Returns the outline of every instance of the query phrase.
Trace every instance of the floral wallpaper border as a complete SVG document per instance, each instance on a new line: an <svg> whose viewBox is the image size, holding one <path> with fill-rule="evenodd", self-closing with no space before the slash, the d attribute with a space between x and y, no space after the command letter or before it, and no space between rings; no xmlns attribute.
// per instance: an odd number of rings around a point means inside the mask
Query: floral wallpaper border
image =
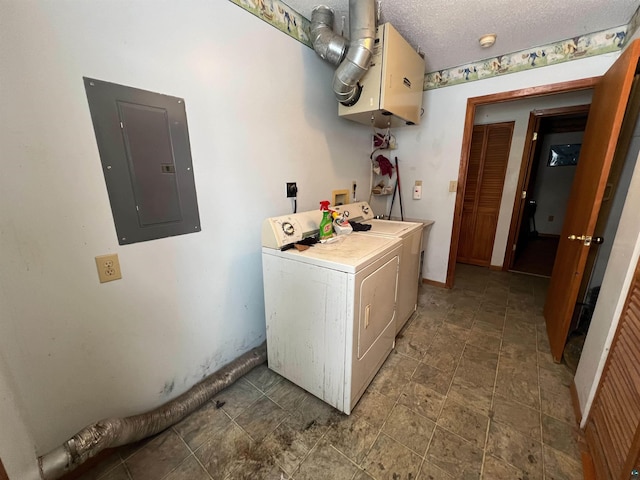
<svg viewBox="0 0 640 480"><path fill-rule="evenodd" d="M280 0L228 0L249 12L307 46L312 48L310 37L310 21Z"/></svg>
<svg viewBox="0 0 640 480"><path fill-rule="evenodd" d="M626 38L631 38L640 26L640 6L627 25L587 34L572 38L459 66L425 74L423 90L430 90L532 69L597 55L618 51L623 47ZM249 12L312 49L310 38L310 21L280 0L228 0Z"/></svg>
<svg viewBox="0 0 640 480"><path fill-rule="evenodd" d="M616 51L622 48L627 33L628 25L618 27L536 47L451 68L426 74L423 89L428 90L449 86L522 71Z"/></svg>
<svg viewBox="0 0 640 480"><path fill-rule="evenodd" d="M631 38L635 34L638 29L640 25L640 7L638 7L631 19L628 25L627 32L627 38Z"/></svg>

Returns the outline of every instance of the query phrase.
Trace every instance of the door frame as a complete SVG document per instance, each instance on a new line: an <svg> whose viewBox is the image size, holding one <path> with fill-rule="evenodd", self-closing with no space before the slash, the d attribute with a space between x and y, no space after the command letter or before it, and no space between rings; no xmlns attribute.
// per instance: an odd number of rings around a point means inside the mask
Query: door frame
<svg viewBox="0 0 640 480"><path fill-rule="evenodd" d="M594 88L602 77L597 76L583 79L527 88L468 98L463 134L460 165L458 177L456 198L447 272L445 287L452 288L454 283L456 259L461 225L462 211L468 165L476 108L485 105L508 102L514 100L552 95L562 93L574 92Z"/></svg>
<svg viewBox="0 0 640 480"><path fill-rule="evenodd" d="M513 247L517 242L526 202L531 192L527 192L524 198L521 192L525 192L529 183L532 169L536 159L535 154L538 138L534 139L534 135L538 133L542 119L545 118L566 115L583 113L588 114L590 108L590 104L545 109L541 110L534 110L530 113L528 126L518 182L512 212L512 216L503 265L502 270L507 271L511 269L515 251Z"/></svg>

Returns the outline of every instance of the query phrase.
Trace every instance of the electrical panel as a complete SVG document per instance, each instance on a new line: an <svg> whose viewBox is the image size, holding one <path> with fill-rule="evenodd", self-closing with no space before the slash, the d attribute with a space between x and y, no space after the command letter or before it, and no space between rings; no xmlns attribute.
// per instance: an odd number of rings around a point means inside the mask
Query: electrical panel
<svg viewBox="0 0 640 480"><path fill-rule="evenodd" d="M127 244L200 231L200 224L184 99L85 77L85 87L119 244Z"/></svg>

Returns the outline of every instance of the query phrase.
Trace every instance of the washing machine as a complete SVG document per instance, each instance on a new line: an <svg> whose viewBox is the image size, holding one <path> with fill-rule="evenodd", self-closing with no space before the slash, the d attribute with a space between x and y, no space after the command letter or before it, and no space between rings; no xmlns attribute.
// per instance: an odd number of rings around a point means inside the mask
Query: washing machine
<svg viewBox="0 0 640 480"><path fill-rule="evenodd" d="M318 210L265 219L262 230L262 255L268 360L268 367L277 373L341 411L349 414L393 348L395 339L396 304L398 291L398 274L402 244L399 238L367 235L354 233L337 237L332 242L315 244L302 252L290 246L317 233L321 215Z"/></svg>
<svg viewBox="0 0 640 480"><path fill-rule="evenodd" d="M398 285L398 297L396 321L396 333L398 333L416 310L419 285L422 281L421 272L423 253L425 244L424 239L434 221L414 222L376 219L373 210L367 202L358 202L350 204L332 207L335 211L348 213L348 218L357 222L370 225L371 229L362 234L397 237L401 239L402 245Z"/></svg>

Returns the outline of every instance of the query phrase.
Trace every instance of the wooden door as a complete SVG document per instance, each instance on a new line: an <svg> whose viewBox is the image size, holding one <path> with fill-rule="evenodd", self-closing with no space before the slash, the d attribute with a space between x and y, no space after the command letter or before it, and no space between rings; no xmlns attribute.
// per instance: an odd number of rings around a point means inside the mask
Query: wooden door
<svg viewBox="0 0 640 480"><path fill-rule="evenodd" d="M593 236L599 210L616 147L640 53L640 40L636 40L626 49L599 82L595 89L580 156L572 189L544 309L544 313L553 359L559 362L562 356L589 249L582 241L568 239L570 235L583 236Z"/></svg>
<svg viewBox="0 0 640 480"><path fill-rule="evenodd" d="M473 129L462 213L461 227L457 258L458 262L484 266L489 266L493 249L500 205L511 144L514 122L484 125L476 125Z"/></svg>
<svg viewBox="0 0 640 480"><path fill-rule="evenodd" d="M9 480L8 476L6 472L2 463L1 458L0 461L0 480Z"/></svg>
<svg viewBox="0 0 640 480"><path fill-rule="evenodd" d="M585 428L585 432L596 470L598 479L626 480L631 478L631 471L638 466L638 460L640 453L640 262L637 267L617 329Z"/></svg>

